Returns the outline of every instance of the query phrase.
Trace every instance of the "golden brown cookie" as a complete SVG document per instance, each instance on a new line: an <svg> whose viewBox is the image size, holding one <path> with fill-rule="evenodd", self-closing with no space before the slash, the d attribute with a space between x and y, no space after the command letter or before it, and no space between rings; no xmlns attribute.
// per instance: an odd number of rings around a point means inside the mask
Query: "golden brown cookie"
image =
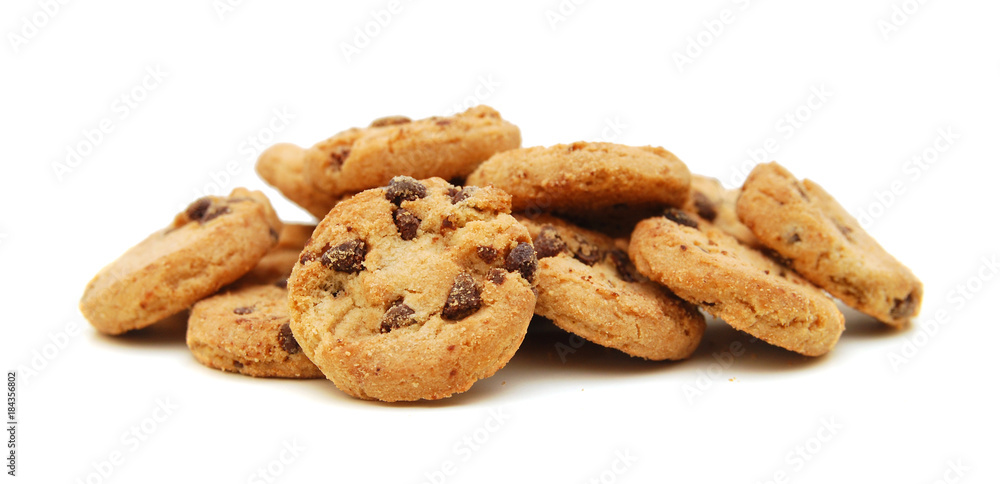
<svg viewBox="0 0 1000 484"><path fill-rule="evenodd" d="M573 144L519 149L494 155L467 178L466 184L480 186L493 185L512 194L514 211L529 213L554 212L563 214L588 216L610 209L636 210L645 208L683 205L689 196L690 174L683 162L666 150L656 147L634 147L609 143L578 142Z"/></svg>
<svg viewBox="0 0 1000 484"><path fill-rule="evenodd" d="M536 301L532 285L537 263L527 230L509 215L510 196L496 188L455 187L437 177L420 181L407 177L395 177L387 187L364 191L334 208L315 230L288 282L292 330L308 357L341 389L354 397L392 401L444 398L469 389L475 381L489 376L504 366L522 342Z"/></svg>
<svg viewBox="0 0 1000 484"><path fill-rule="evenodd" d="M338 203L345 196L338 196L320 190L307 180L304 170L305 164L305 149L289 143L280 143L270 147L259 156L255 169L262 179L277 189L287 198L307 211L318 219L322 219L330 209Z"/></svg>
<svg viewBox="0 0 1000 484"><path fill-rule="evenodd" d="M96 329L106 334L118 334L145 326L185 309L251 270L277 241L282 226L266 197L260 192L237 188L227 197L204 197L194 202L183 212L177 215L171 225L151 235L100 271L87 286L80 302L80 310Z"/></svg>
<svg viewBox="0 0 1000 484"><path fill-rule="evenodd" d="M550 215L540 215L532 219L519 215L514 215L531 234L538 260L537 283L538 297L534 313L548 319L561 328L595 343L620 350L630 355L655 360L687 358L696 348L705 330L705 319L695 306L680 299L664 287L649 280L636 271L627 254L628 239L613 239L603 234L583 229Z"/></svg>
<svg viewBox="0 0 1000 484"><path fill-rule="evenodd" d="M691 197L682 209L690 213L696 213L703 219L710 222L718 229L730 235L747 246L758 248L761 244L751 230L740 222L736 212L736 204L740 189L725 189L718 179L692 174L691 189Z"/></svg>
<svg viewBox="0 0 1000 484"><path fill-rule="evenodd" d="M235 282L232 286L239 287L251 285L258 285L277 284L281 287L285 286L293 268L316 226L310 224L284 223L281 231L277 245L270 250L257 264L252 270Z"/></svg>
<svg viewBox="0 0 1000 484"><path fill-rule="evenodd" d="M208 367L258 377L303 378L322 378L323 374L305 355L296 341L289 326L287 291L274 285L257 285L219 294L196 303L191 310L187 331L187 345L197 360Z"/></svg>
<svg viewBox="0 0 1000 484"><path fill-rule="evenodd" d="M818 185L809 180L799 181L787 170L776 163L756 165L744 184L738 203L738 216L763 243L789 261L791 266L806 278L851 306L887 324L899 327L919 313L923 292L922 284L911 271L882 248L837 201Z"/></svg>
<svg viewBox="0 0 1000 484"><path fill-rule="evenodd" d="M734 327L772 344L809 356L823 355L834 347L844 328L844 317L830 298L806 280L759 252L742 245L733 238L695 215L671 208L663 217L651 218L639 223L633 233L629 248L629 253L639 272L665 285L682 298L697 305Z"/></svg>
<svg viewBox="0 0 1000 484"><path fill-rule="evenodd" d="M502 119L499 113L490 107L480 105L450 117L435 117L414 121L402 116L394 116L377 119L368 128L353 128L342 132L306 150L305 177L324 193L337 196L386 185L393 176L402 175L418 178L437 177L448 179L467 176L481 163L496 153L519 147L521 142L520 131L516 126Z"/></svg>

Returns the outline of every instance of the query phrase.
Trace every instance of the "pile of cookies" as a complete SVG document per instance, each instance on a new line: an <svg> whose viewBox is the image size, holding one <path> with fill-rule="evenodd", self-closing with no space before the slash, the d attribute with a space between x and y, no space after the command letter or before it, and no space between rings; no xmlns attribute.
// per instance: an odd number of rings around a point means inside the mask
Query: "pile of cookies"
<svg viewBox="0 0 1000 484"><path fill-rule="evenodd" d="M901 326L918 314L922 296L921 281L888 253L817 183L800 181L777 163L757 165L740 190L726 190L714 179L691 174L685 164L663 148L586 142L522 149L519 129L489 107L479 106L454 116L413 121L401 116L380 118L365 128L351 128L309 148L279 143L258 158L257 173L287 197L320 219L318 226L282 223L263 194L238 188L228 196L197 199L167 227L153 234L104 269L88 284L80 304L82 313L100 332L120 335L189 309L187 343L197 360L209 367L260 377L327 378L353 397L386 401L441 399L463 391L502 368L519 348L534 314L594 343L650 360L681 360L696 351L705 329L704 312L768 343L811 357L830 352L844 329L844 318L832 296L888 325Z"/></svg>

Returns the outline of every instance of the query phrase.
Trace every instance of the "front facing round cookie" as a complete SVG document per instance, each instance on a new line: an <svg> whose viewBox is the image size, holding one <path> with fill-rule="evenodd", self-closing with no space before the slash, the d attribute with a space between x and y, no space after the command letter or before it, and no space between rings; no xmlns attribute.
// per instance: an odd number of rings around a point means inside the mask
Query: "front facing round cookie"
<svg viewBox="0 0 1000 484"><path fill-rule="evenodd" d="M305 352L339 388L356 397L392 401L443 398L468 389L476 380L490 376L505 365L522 341L536 301L531 284L537 264L527 231L509 215L510 197L498 189L467 187L461 190L437 178L418 181L408 177L396 177L388 187L368 190L339 205L321 222L292 273L288 286L292 331Z"/></svg>

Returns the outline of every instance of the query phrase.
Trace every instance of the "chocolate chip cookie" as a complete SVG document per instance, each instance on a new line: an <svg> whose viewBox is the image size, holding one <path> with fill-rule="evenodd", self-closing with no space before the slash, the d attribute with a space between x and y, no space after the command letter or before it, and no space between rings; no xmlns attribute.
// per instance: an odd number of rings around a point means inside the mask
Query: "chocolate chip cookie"
<svg viewBox="0 0 1000 484"><path fill-rule="evenodd" d="M194 202L183 212L177 215L171 225L154 233L100 271L87 286L80 302L80 310L96 329L106 334L117 334L146 326L185 309L251 270L278 240L282 225L265 196L259 192L237 187L228 197L204 197Z"/></svg>
<svg viewBox="0 0 1000 484"><path fill-rule="evenodd" d="M563 214L588 216L613 208L636 210L645 208L683 205L689 196L690 174L684 163L666 149L655 147L634 147L608 143L577 142L572 144L518 149L496 154L467 177L467 184L480 186L493 185L510 193L513 198L513 210L533 215L542 212L555 212Z"/></svg>
<svg viewBox="0 0 1000 484"><path fill-rule="evenodd" d="M322 378L323 374L304 354L295 339L289 325L287 290L273 285L245 286L235 291L222 293L198 302L193 306L188 320L187 345L197 360L208 367L258 377L305 378Z"/></svg>
<svg viewBox="0 0 1000 484"><path fill-rule="evenodd" d="M627 254L628 239L613 239L603 234L583 229L550 215L540 215L532 219L519 215L514 215L530 232L538 260L537 281L538 297L534 313L548 319L561 328L595 343L620 350L630 355L655 360L687 358L696 348L705 330L704 318L695 306L680 299L664 287L651 281L636 271Z"/></svg>
<svg viewBox="0 0 1000 484"><path fill-rule="evenodd" d="M367 190L337 205L317 228L294 269L288 284L292 331L308 357L342 390L355 397L388 401L438 399L468 390L476 380L488 377L506 364L523 340L535 303L533 284L538 263L527 230L510 215L510 196L496 188L456 187L436 177L420 181L407 177L394 177L386 187Z"/></svg>
<svg viewBox="0 0 1000 484"><path fill-rule="evenodd" d="M304 170L306 151L301 147L287 143L280 143L270 147L259 156L255 169L262 179L277 189L287 198L307 211L318 219L322 219L344 196L336 195L320 190L307 180Z"/></svg>
<svg viewBox="0 0 1000 484"><path fill-rule="evenodd" d="M647 219L639 223L633 233L628 251L639 272L668 287L681 298L698 305L735 328L767 342L807 356L818 356L826 353L834 347L844 328L844 318L831 298L790 269L781 265L762 253L742 245L733 238L695 215L676 209L669 209L664 216Z"/></svg>
<svg viewBox="0 0 1000 484"><path fill-rule="evenodd" d="M775 162L756 166L744 184L737 206L739 217L765 245L790 261L792 267L806 278L851 306L889 325L900 326L919 313L923 292L922 284L911 271L880 246L836 200L817 184L809 180L799 181L787 170Z"/></svg>
<svg viewBox="0 0 1000 484"><path fill-rule="evenodd" d="M467 176L481 163L496 153L519 147L521 142L520 131L516 126L502 119L498 112L487 106L478 106L450 117L435 117L414 121L402 116L393 116L377 119L368 128L353 128L342 132L306 150L305 177L324 193L337 196L385 185L393 176L404 175L418 178L437 177L448 179Z"/></svg>
<svg viewBox="0 0 1000 484"><path fill-rule="evenodd" d="M740 222L736 212L736 202L741 190L735 189L725 189L717 179L699 175L692 174L691 189L691 196L683 208L687 212L697 214L720 230L730 235L745 245L756 248L762 246L750 229Z"/></svg>
<svg viewBox="0 0 1000 484"><path fill-rule="evenodd" d="M316 225L293 223L284 223L276 246L271 249L257 264L252 270L235 282L232 286L239 287L251 285L259 285L276 284L280 287L285 287L292 270L299 257L300 253L305 246L315 229Z"/></svg>

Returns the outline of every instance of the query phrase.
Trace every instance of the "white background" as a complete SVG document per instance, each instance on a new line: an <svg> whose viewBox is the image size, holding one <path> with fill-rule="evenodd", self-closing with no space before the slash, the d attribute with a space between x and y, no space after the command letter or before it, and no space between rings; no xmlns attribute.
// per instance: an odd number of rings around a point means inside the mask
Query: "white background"
<svg viewBox="0 0 1000 484"><path fill-rule="evenodd" d="M563 1L564 19L551 23L558 1L462 2L404 1L358 52L346 57L343 50L388 2L246 2L220 14L213 2L69 2L51 16L35 0L8 0L0 8L0 88L0 204L0 250L4 366L19 370L19 479L24 482L250 482L260 467L278 471L274 482L586 482L603 477L604 482L929 482L952 477L964 482L997 482L996 313L997 284L983 258L996 257L998 90L1000 83L1000 3L985 1L929 1L892 25L895 0L823 3L786 0L687 2ZM329 383L253 379L206 369L190 356L177 326L114 339L96 334L76 310L85 283L103 266L168 220L216 179L228 191L239 184L267 191L285 220L310 219L258 179L252 169L257 152L247 137L309 145L345 128L391 113L420 117L450 113L476 94L521 128L525 146L598 139L665 146L697 172L739 182L746 154L763 148L798 175L819 181L853 213L873 214L870 232L925 281L924 315L909 328L895 332L851 311L840 345L827 357L810 359L768 347L713 321L697 354L683 363L646 362L589 344L569 353L576 340L558 331L531 334L507 367L462 395L440 402L392 405L352 400ZM89 155L67 159L101 125L107 130ZM967 301L956 290L969 284L978 291ZM912 163L914 155L934 160L923 169ZM791 130L786 115L808 117ZM948 323L932 324L938 310ZM174 409L157 412L158 399ZM305 449L282 454L285 444ZM119 451L119 465L105 462ZM810 99L814 89L831 94Z"/></svg>

